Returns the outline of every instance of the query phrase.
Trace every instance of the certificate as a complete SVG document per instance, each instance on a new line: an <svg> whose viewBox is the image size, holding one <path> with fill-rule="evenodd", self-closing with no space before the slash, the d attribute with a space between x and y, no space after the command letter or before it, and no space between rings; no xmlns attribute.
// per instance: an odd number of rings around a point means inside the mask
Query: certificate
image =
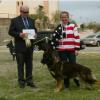
<svg viewBox="0 0 100 100"><path fill-rule="evenodd" d="M35 36L36 34L34 29L23 29L23 33L27 33L28 35L28 39L35 39Z"/></svg>

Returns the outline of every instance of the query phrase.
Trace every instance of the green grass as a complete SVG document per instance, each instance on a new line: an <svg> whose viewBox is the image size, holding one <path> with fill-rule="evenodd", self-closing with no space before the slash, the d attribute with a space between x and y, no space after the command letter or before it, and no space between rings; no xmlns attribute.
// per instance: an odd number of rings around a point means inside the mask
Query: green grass
<svg viewBox="0 0 100 100"><path fill-rule="evenodd" d="M98 86L94 85L94 89L90 91L91 90L81 89L77 88L72 79L71 81L71 85L69 90L64 90L59 93L55 93L54 91L55 85L55 81L49 73L46 66L45 66L40 63L42 55L42 53L40 52L35 52L33 56L34 56L33 63L33 76L35 83L37 87L37 89L33 89L29 87L25 87L25 89L21 89L18 87L17 78L17 69L16 62L14 62L13 63L12 58L10 55L7 51L4 51L0 52L0 100L100 100L100 86ZM88 53L80 53L80 54L77 58L77 62L83 65L85 65L91 68L93 72L96 76L99 82L100 80L100 54L98 54L92 53L94 54Z"/></svg>

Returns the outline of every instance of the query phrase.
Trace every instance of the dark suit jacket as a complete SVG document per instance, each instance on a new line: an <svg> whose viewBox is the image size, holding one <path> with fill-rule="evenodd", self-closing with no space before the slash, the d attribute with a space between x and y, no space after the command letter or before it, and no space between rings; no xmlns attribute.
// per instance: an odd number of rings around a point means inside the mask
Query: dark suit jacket
<svg viewBox="0 0 100 100"><path fill-rule="evenodd" d="M23 31L21 30L25 29L25 27L21 16L19 16L17 17L12 19L11 22L9 29L9 32L8 32L10 36L14 37L15 39L15 48L16 52L24 52L28 49L30 51L34 50L33 49L33 44L30 48L26 48L25 42L20 36L19 38L19 34ZM29 27L29 29L35 29L36 33L37 31L34 24L35 24L33 19L32 19L28 17ZM33 40L31 40L31 43L33 43Z"/></svg>

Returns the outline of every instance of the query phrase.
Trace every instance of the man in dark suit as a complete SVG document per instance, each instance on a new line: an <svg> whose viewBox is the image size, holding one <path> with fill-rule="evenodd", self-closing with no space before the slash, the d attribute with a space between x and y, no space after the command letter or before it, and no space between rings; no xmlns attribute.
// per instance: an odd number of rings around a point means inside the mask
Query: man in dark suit
<svg viewBox="0 0 100 100"><path fill-rule="evenodd" d="M9 35L13 37L14 37L15 41L16 58L17 62L18 72L18 81L20 88L24 88L26 85L31 87L35 88L35 87L32 77L32 67L33 63L32 65L33 55L33 48L34 48L32 44L34 40L30 39L32 40L28 40L31 42L31 45L27 47L26 43L25 42L25 38L27 34L28 33L23 33L23 29L34 29L36 34L36 29L34 24L35 24L33 19L32 19L28 16L29 14L29 7L24 5L20 7L20 16L17 17L12 19L11 22L9 29ZM26 74L24 77L24 63L25 65L25 74Z"/></svg>

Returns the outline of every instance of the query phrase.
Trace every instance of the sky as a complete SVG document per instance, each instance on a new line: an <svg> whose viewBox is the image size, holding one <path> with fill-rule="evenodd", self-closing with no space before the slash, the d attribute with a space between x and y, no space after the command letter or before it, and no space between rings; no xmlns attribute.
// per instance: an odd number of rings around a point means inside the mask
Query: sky
<svg viewBox="0 0 100 100"><path fill-rule="evenodd" d="M95 22L100 23L100 0L83 0L85 1L81 0L60 0L60 5L59 3L60 7L60 9L61 11L65 10L63 11L68 11L69 12L72 19L79 23L84 23Z"/></svg>

